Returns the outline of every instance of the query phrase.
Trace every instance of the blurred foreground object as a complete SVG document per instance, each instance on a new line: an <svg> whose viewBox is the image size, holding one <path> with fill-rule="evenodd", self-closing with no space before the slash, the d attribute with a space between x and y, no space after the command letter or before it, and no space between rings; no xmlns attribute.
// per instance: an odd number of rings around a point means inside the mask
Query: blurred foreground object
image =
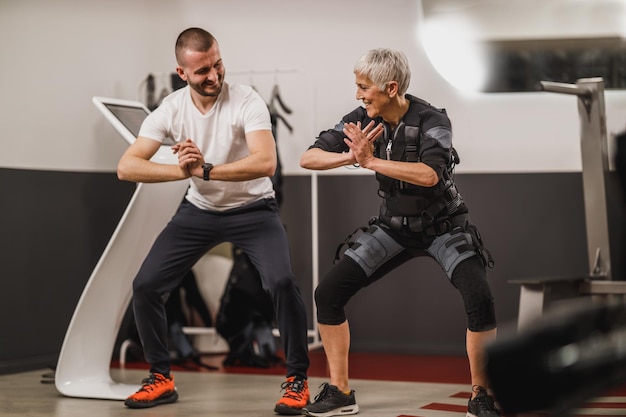
<svg viewBox="0 0 626 417"><path fill-rule="evenodd" d="M598 303L587 300L576 300L554 309L537 320L536 325L527 327L516 333L500 333L497 340L487 347L487 371L495 397L505 415L538 410L557 416L564 416L587 401L626 381L626 305L622 302ZM525 395L530 388L533 395Z"/></svg>

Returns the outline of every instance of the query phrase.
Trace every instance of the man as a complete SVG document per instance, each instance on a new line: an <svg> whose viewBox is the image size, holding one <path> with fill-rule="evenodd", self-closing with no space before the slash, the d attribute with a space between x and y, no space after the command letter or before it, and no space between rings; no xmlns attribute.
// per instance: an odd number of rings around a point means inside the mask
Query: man
<svg viewBox="0 0 626 417"><path fill-rule="evenodd" d="M496 336L496 324L493 301L486 277L486 264L493 264L474 225L470 222L467 209L452 178L454 164L458 161L452 145L451 125L446 113L413 96L406 94L410 80L410 70L406 56L400 52L387 49L374 49L358 59L354 69L357 89L356 98L364 104L345 116L334 128L320 133L315 142L301 157L301 167L320 170L355 164L375 172L379 185L379 194L383 199L378 218L349 240L351 244L339 261L321 281L315 293L319 330L329 365L330 383L326 383L314 403L304 409L308 416L327 417L357 413L359 409L348 381L349 326L343 307L357 291L381 278L388 272L415 256L428 255L435 259L463 297L468 323L466 342L472 382L472 392L468 405L468 415L480 417L500 416L489 393L484 367L483 344Z"/></svg>
<svg viewBox="0 0 626 417"><path fill-rule="evenodd" d="M189 189L177 212L157 238L133 282L133 309L145 356L150 365L150 377L144 380L141 389L124 401L129 408L144 408L176 401L178 396L170 370L166 319L164 304L170 291L179 286L185 274L207 251L219 243L229 241L245 252L259 271L263 287L271 296L286 357L287 379L281 386L286 391L274 407L278 414L300 414L302 407L309 402L307 372L309 367L306 312L291 268L287 238L279 214L270 177L275 171L277 159L269 112L264 101L251 87L224 82L225 70L217 40L204 29L190 28L179 34L175 48L178 75L189 85L167 96L160 106L145 119L137 139L122 156L118 166L118 178L138 182L154 182L173 181L189 178ZM171 148L178 157L178 165L159 164L149 161L168 136L178 142Z"/></svg>

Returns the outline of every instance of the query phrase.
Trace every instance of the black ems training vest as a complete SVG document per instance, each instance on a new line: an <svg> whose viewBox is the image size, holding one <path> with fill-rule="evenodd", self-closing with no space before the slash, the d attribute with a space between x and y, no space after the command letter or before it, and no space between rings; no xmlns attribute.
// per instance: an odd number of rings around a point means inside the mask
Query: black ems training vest
<svg viewBox="0 0 626 417"><path fill-rule="evenodd" d="M449 150L452 154L448 166L443 170L442 177L437 185L430 187L422 187L376 173L376 177L379 183L379 195L384 199L380 209L380 220L387 224L395 226L406 225L412 230L417 232L422 231L440 220L444 220L451 216L463 205L463 201L454 184L452 177L455 164L459 162L458 155L452 146ZM420 162L420 148L422 144L422 129L421 124L423 110L432 110L445 114L445 110L437 109L421 99L409 95L405 96L412 102L409 109L391 137L392 133L387 125L385 125L385 134L376 140L374 152L377 157L389 160L409 162Z"/></svg>

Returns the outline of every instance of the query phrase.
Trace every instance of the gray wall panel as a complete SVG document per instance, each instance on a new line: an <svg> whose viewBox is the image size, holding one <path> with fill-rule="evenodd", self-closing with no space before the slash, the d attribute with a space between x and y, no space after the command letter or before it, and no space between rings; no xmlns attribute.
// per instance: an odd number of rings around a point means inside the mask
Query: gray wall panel
<svg viewBox="0 0 626 417"><path fill-rule="evenodd" d="M0 345L0 373L51 365L56 361L67 326L82 290L107 243L135 188L133 184L118 181L113 173L52 172L0 169L0 186L4 194L0 212L0 272L4 302L0 306L0 327L3 331L3 341ZM564 276L586 274L588 270L586 248L581 173L547 173L543 174L457 174L457 181L471 213L496 261L496 267L488 271L500 324L516 321L520 289L507 282L513 279L541 276ZM432 259L420 258L409 262L355 296L347 308L352 330L354 350L425 354L463 354L465 321L461 298ZM348 175L344 176L324 175L318 177L319 201L319 269L321 278L330 269L337 245L350 233L377 213L380 200L376 193L377 184L373 176ZM289 236L294 273L298 278L312 323L312 278L311 182L309 176L286 176L284 186L285 198L282 208L282 216ZM617 254L623 252L623 200L618 198L611 205Z"/></svg>
<svg viewBox="0 0 626 417"><path fill-rule="evenodd" d="M0 328L3 332L0 347L0 373L45 365L55 365L67 327L84 286L104 249L135 188L135 184L119 182L114 174L58 172L0 169L0 188L3 194L0 210L0 272L3 300L0 304Z"/></svg>

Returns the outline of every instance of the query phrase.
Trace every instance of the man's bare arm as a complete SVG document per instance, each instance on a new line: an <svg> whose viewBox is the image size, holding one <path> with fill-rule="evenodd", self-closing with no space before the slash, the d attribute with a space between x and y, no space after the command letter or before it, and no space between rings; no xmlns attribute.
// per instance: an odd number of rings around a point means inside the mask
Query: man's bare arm
<svg viewBox="0 0 626 417"><path fill-rule="evenodd" d="M178 165L171 164L162 164L149 161L161 146L160 142L143 137L138 137L136 141L126 150L120 159L117 168L118 179L127 181L149 183L182 180L190 176L186 169L182 168Z"/></svg>

